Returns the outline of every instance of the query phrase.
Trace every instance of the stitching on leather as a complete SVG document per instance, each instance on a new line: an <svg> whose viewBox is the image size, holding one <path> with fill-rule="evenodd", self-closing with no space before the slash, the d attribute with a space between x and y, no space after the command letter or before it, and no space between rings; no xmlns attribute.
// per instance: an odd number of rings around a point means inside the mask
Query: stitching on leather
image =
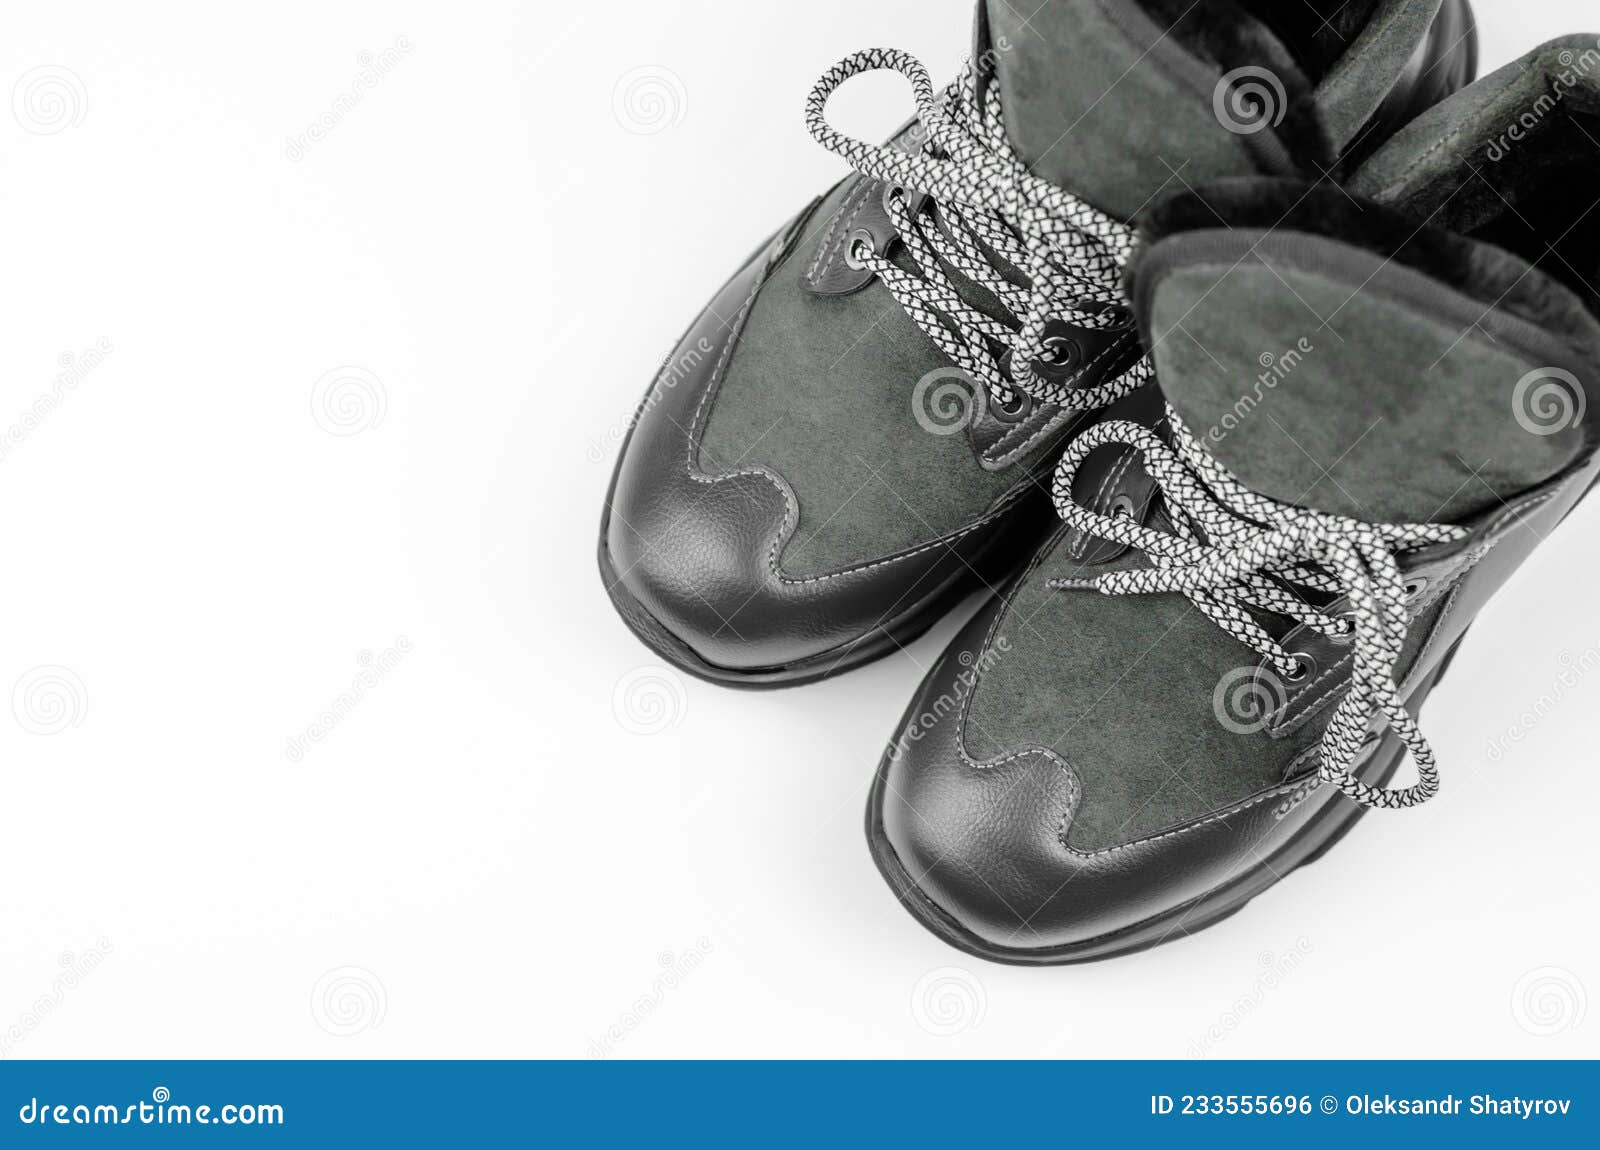
<svg viewBox="0 0 1600 1150"><path fill-rule="evenodd" d="M1464 577L1482 561L1497 542L1526 519L1535 509L1554 498L1560 486L1521 505L1477 547L1466 553L1442 571L1438 588L1418 602L1418 615L1429 609L1445 595L1447 585L1449 599L1412 666L1421 666L1443 628L1443 621L1449 614L1451 604L1460 594ZM1269 728L1274 737L1292 733L1313 716L1338 690L1341 684L1335 683L1315 697L1310 696L1311 689L1353 661L1353 651L1333 664L1279 709Z"/></svg>
<svg viewBox="0 0 1600 1150"><path fill-rule="evenodd" d="M1025 452L1042 436L1048 432L1048 421L1046 427L1030 433L1027 439L1012 450L1008 446L1010 439L1021 432L1021 428L1008 433L995 443L983 457L986 461L1000 463ZM1090 374L1104 361L1126 345L1129 339L1136 337L1136 332L1131 330L1121 335L1098 354L1077 373L1075 380Z"/></svg>
<svg viewBox="0 0 1600 1150"><path fill-rule="evenodd" d="M1120 485L1132 466L1137 453L1130 450L1122 458L1117 469L1113 473L1109 473L1095 496L1095 506L1101 508L1105 506L1107 491L1113 484ZM1090 536L1080 531L1078 537L1069 549L1069 553L1075 558L1081 559L1088 548ZM1168 417L1163 414L1151 429L1158 435L1167 430ZM1153 496L1149 502L1153 503Z"/></svg>
<svg viewBox="0 0 1600 1150"><path fill-rule="evenodd" d="M1082 798L1083 788L1079 774L1070 762L1050 748L1031 748L1009 754L988 762L978 762L968 751L966 741L968 718L983 679L982 658L974 658L975 678L964 700L956 731L956 751L968 768L985 770L1030 756L1041 756L1061 769L1068 782L1068 802L1058 822L1057 840L1064 850L1080 859L1093 859L1194 832L1203 827L1274 801L1293 791L1300 783L1284 783L1250 800L1156 835L1091 851L1082 851L1067 844L1066 837ZM1048 544L1041 548L1024 572L1004 595L1003 605L991 623L979 650L986 650L991 646L1003 620L1011 611L1014 590L1020 588L1043 564L1054 548Z"/></svg>
<svg viewBox="0 0 1600 1150"><path fill-rule="evenodd" d="M841 203L839 208L832 214L827 231L816 249L811 263L806 272L806 279L814 284L816 276L824 257L832 243L850 199L855 194L853 189Z"/></svg>
<svg viewBox="0 0 1600 1150"><path fill-rule="evenodd" d="M1445 629L1444 623L1449 617L1456 601L1460 596L1464 583L1458 582L1453 586L1439 617L1423 645L1413 666L1421 666L1435 647L1439 636Z"/></svg>
<svg viewBox="0 0 1600 1150"><path fill-rule="evenodd" d="M1076 812L1082 793L1081 781L1077 771L1067 760L1048 747L1029 748L981 763L969 753L966 741L968 719L983 680L983 659L974 658L974 676L971 687L966 694L956 728L956 750L964 765L972 769L985 770L1027 757L1038 755L1058 767L1067 779L1069 800L1060 825L1065 826ZM991 623L979 650L988 650L999 630L1001 622L1011 610L1013 600L1011 591L1021 587L1042 564L1053 548L1052 543L1060 541L1066 528L1062 527L1051 542L1040 548L1026 569L1008 591L1002 592L1002 606Z"/></svg>
<svg viewBox="0 0 1600 1150"><path fill-rule="evenodd" d="M1279 718L1271 727L1273 734L1286 734L1298 727L1301 720L1309 717L1320 704L1336 692L1340 684L1335 681L1317 696L1311 696L1310 691L1323 681L1337 676L1338 672L1353 660L1354 652L1350 652L1342 657L1314 680L1302 692L1279 709ZM1300 712L1290 722L1290 713L1298 708Z"/></svg>
<svg viewBox="0 0 1600 1150"><path fill-rule="evenodd" d="M1026 420L1007 431L981 455L985 462L998 464L1004 461L1005 453L1002 449L1012 440L1025 434L1029 440L1045 432L1063 410L1058 407L1055 413L1050 413L1048 407L1039 407ZM995 452L1002 452L998 457Z"/></svg>
<svg viewBox="0 0 1600 1150"><path fill-rule="evenodd" d="M972 758L964 744L964 739L958 739L957 751L965 765L972 769L980 771L997 769L1010 763L1037 757L1043 759L1060 770L1066 782L1067 792L1065 806L1057 825L1057 836L1063 843L1067 829L1076 813L1081 800L1082 786L1078 773L1064 758L1048 748L1030 748L1003 756L997 759L981 762ZM975 680L973 690L977 691Z"/></svg>
<svg viewBox="0 0 1600 1150"><path fill-rule="evenodd" d="M769 562L774 572L783 582L798 585L817 583L852 575L900 562L931 550L950 546L999 517L1027 494L1026 488L1020 488L983 517L956 532L912 549L886 558L818 576L794 577L783 574L778 563L778 554L788 540L785 533L788 523L788 515L769 554Z"/></svg>
<svg viewBox="0 0 1600 1150"><path fill-rule="evenodd" d="M1284 782L1293 781L1297 782L1301 781L1299 772L1311 760L1320 756L1320 743L1314 742L1293 758L1286 767L1281 777Z"/></svg>
<svg viewBox="0 0 1600 1150"><path fill-rule="evenodd" d="M1353 650L1339 659L1275 712L1276 717L1269 725L1269 734L1276 738L1289 734L1301 727L1341 689L1342 682L1334 682L1318 695L1312 696L1310 691L1323 681L1335 676L1354 659ZM1418 616L1440 599L1441 592L1436 592L1418 603ZM1447 575L1446 579L1455 580L1469 568L1463 568ZM1452 583L1452 596L1459 589L1459 581ZM1417 664L1422 660L1419 654Z"/></svg>
<svg viewBox="0 0 1600 1150"><path fill-rule="evenodd" d="M767 283L770 266L766 273L755 277L751 290L727 331L724 346L707 386L701 396L690 430L687 465L690 477L698 482L708 483L730 476L714 477L699 475L695 466L703 428L703 416L710 399L720 388L725 372L759 291ZM729 474L761 474L754 470Z"/></svg>
<svg viewBox="0 0 1600 1150"><path fill-rule="evenodd" d="M850 233L850 229L866 205L867 195L873 185L863 178L841 205L819 250L806 276L812 287L818 286L821 271L825 265L831 266L839 251ZM851 200L858 201L852 211ZM836 233L839 237L836 246L834 239ZM845 218L847 210L850 216Z"/></svg>
<svg viewBox="0 0 1600 1150"><path fill-rule="evenodd" d="M1083 859L1094 859L1145 846L1154 843L1190 834L1213 823L1221 822L1259 806L1266 805L1292 793L1299 783L1283 783L1249 800L1182 826L1130 842L1097 849L1093 851L1083 851L1063 844L1069 852Z"/></svg>
<svg viewBox="0 0 1600 1150"><path fill-rule="evenodd" d="M1123 455L1116 467L1108 471L1094 497L1094 506L1098 510L1105 508L1109 490L1114 486L1121 483L1131 465L1136 453L1131 450ZM1069 549L1069 554L1076 559L1081 559L1088 548L1091 537L1088 533L1080 531Z"/></svg>
<svg viewBox="0 0 1600 1150"><path fill-rule="evenodd" d="M783 574L777 556L789 539L790 523L798 521L798 502L785 482L766 468L754 467L714 476L700 473L696 466L696 457L703 432L707 405L719 389L735 348L757 296L782 258L786 245L770 259L764 274L757 276L750 292L728 328L725 344L706 388L702 394L690 427L686 471L694 482L710 485L747 475L759 477L771 483L785 500L785 514L768 554L768 566L780 583L797 586L809 585L857 574L904 561L936 548L950 546L998 518L1027 493L1027 487L1020 486L983 517L956 532L896 555L839 571L816 576L794 577Z"/></svg>

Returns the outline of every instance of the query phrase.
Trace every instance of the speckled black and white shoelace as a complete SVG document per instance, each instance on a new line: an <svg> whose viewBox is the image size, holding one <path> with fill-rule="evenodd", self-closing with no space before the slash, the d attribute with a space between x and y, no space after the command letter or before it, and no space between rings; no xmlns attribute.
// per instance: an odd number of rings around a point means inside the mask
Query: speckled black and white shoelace
<svg viewBox="0 0 1600 1150"><path fill-rule="evenodd" d="M883 181L894 189L888 202L892 220L921 274L912 273L858 243L850 257L879 276L904 310L956 365L982 383L992 400L1008 409L1018 402L1014 387L1038 401L1086 411L1102 407L1134 391L1151 378L1146 360L1115 380L1089 389L1046 379L1033 365L1052 362L1045 327L1054 318L1091 330L1109 329L1127 320L1120 274L1134 246L1134 230L1058 187L1029 173L1011 146L1004 127L998 80L966 67L961 78L937 95L926 70L916 58L896 50L872 49L846 57L819 80L807 101L807 123L813 138L865 176ZM920 153L871 144L837 133L826 120L826 105L831 94L853 76L880 69L897 71L910 80L926 141ZM945 265L995 296L1014 319L1008 325L963 300ZM1026 275L1027 286L1018 285L996 265L996 259ZM938 214L916 207L930 197Z"/></svg>
<svg viewBox="0 0 1600 1150"><path fill-rule="evenodd" d="M1053 495L1059 515L1073 528L1138 549L1154 566L1104 574L1089 580L1056 580L1051 586L1121 595L1181 592L1218 625L1263 656L1275 671L1290 681L1304 671L1245 608L1254 607L1292 620L1354 647L1350 686L1323 735L1319 775L1364 806L1404 808L1429 800L1440 787L1433 751L1400 697L1394 675L1412 618L1396 552L1461 539L1464 529L1436 524L1376 524L1288 505L1249 490L1215 460L1169 407L1170 445L1147 426L1121 421L1101 423L1076 438L1067 448L1055 477ZM1071 499L1072 483L1082 462L1094 449L1108 443L1129 445L1141 452L1145 469L1164 497L1172 532L1092 511ZM1383 714L1416 763L1419 781L1407 787L1375 789L1351 774L1375 713ZM1335 616L1309 603L1302 591L1327 602L1346 595L1349 611Z"/></svg>

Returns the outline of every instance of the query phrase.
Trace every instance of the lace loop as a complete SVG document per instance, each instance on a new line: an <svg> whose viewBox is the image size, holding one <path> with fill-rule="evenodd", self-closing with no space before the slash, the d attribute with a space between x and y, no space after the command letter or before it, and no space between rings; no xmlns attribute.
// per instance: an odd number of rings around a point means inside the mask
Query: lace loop
<svg viewBox="0 0 1600 1150"><path fill-rule="evenodd" d="M1281 615L1352 645L1351 682L1322 736L1319 776L1368 807L1400 808L1422 803L1439 791L1439 775L1433 751L1402 700L1394 676L1411 624L1411 602L1395 552L1464 538L1464 528L1433 524L1376 524L1281 503L1249 490L1216 461L1169 406L1170 443L1145 426L1123 422L1101 423L1078 437L1065 451L1053 483L1053 496L1060 516L1075 529L1140 550L1153 566L1051 584L1066 589L1092 589L1108 595L1183 593L1211 620L1262 656L1276 671L1291 679L1300 673L1296 659L1261 625L1253 611ZM1093 450L1110 442L1135 448L1167 504L1172 530L1166 531L1085 508L1070 497L1078 469ZM1381 714L1410 753L1419 777L1410 787L1384 788L1367 785L1353 775L1374 714ZM1336 615L1306 600L1303 590L1346 599L1349 608Z"/></svg>
<svg viewBox="0 0 1600 1150"><path fill-rule="evenodd" d="M860 265L875 272L914 321L954 363L982 383L994 401L1014 407L1019 389L1038 401L1081 410L1100 408L1132 392L1151 379L1145 359L1117 379L1091 388L1075 388L1040 374L1033 365L1046 357L1046 326L1059 319L1092 331L1120 327L1125 314L1121 275L1134 247L1134 230L1027 170L1005 134L998 82L991 77L980 91L978 77L970 66L958 81L937 94L925 68L915 57L894 49L872 49L851 54L822 76L807 99L806 114L810 135L865 176L933 198L941 216L912 211L905 194L887 197L888 214L921 274L915 274L876 253L858 252ZM919 152L868 143L835 130L825 117L828 100L849 78L875 70L896 70L909 80L926 142ZM992 294L1010 315L1005 323L969 304L951 278L951 270ZM1004 275L996 260L1027 277L1026 288Z"/></svg>

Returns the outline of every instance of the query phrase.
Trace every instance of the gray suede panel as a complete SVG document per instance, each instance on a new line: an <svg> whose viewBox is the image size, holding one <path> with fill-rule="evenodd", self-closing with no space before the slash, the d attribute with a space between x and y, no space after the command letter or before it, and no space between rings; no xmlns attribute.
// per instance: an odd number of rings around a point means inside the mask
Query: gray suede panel
<svg viewBox="0 0 1600 1150"><path fill-rule="evenodd" d="M1527 163L1526 141L1548 130L1571 112L1600 113L1600 38L1588 34L1568 36L1546 43L1433 107L1398 132L1350 178L1350 192L1386 204L1401 205L1415 217L1467 232L1505 210L1504 202L1488 196L1459 196L1458 191L1486 165Z"/></svg>
<svg viewBox="0 0 1600 1150"><path fill-rule="evenodd" d="M1220 71L1192 56L1154 24L1133 0L1054 0L1044 5L1013 5L1002 0L986 0L1010 138L1034 173L1070 189L1111 215L1129 219L1167 186L1182 186L1173 172L1192 185L1237 174L1292 170L1287 152L1269 129L1252 137L1226 131L1212 108ZM1069 63L1060 47L1074 44Z"/></svg>
<svg viewBox="0 0 1600 1150"><path fill-rule="evenodd" d="M1545 364L1527 359L1470 322L1486 312L1474 303L1466 321L1394 297L1381 282L1401 273L1391 266L1369 283L1264 257L1263 263L1177 265L1157 283L1149 307L1155 362L1168 399L1217 458L1250 488L1283 501L1376 522L1458 522L1555 476L1579 454L1583 435L1577 428L1539 435L1519 421L1513 397L1520 380ZM1302 339L1303 355L1267 389L1257 379L1263 354L1279 355Z"/></svg>
<svg viewBox="0 0 1600 1150"><path fill-rule="evenodd" d="M1372 118L1417 50L1437 16L1443 0L1387 0L1377 8L1350 50L1346 52L1318 86L1315 97L1325 127L1335 145L1341 149L1351 143Z"/></svg>
<svg viewBox="0 0 1600 1150"><path fill-rule="evenodd" d="M1257 664L1259 658L1176 595L1108 597L1091 591L1050 590L1050 579L1091 576L1112 568L1081 568L1062 546L1054 546L1018 588L997 632L1010 646L977 685L965 733L970 755L980 762L1032 747L1051 748L1075 769L1083 786L1081 805L1067 837L1070 844L1087 850L1125 842L1221 808L1281 779L1288 762L1317 736L1311 726L1279 741L1265 733L1235 734L1217 720L1212 694L1225 675ZM1141 562L1130 556L1114 567Z"/></svg>
<svg viewBox="0 0 1600 1150"><path fill-rule="evenodd" d="M1084 788L1077 813L1066 834L1067 845L1086 851L1114 846L1207 816L1315 765L1296 761L1319 740L1338 699L1297 728L1277 738L1267 731L1237 731L1255 716L1232 714L1245 722L1227 726L1219 718L1217 694L1223 680L1233 683L1261 662L1256 652L1229 636L1178 594L1111 597L1083 590L1051 590L1050 579L1088 577L1145 562L1133 553L1110 565L1083 567L1073 560L1058 535L1014 592L982 665L988 668L975 688L965 730L968 753L980 763L1032 748L1050 748L1073 768ZM1443 608L1443 596L1414 624L1396 676L1403 681Z"/></svg>
<svg viewBox="0 0 1600 1150"><path fill-rule="evenodd" d="M801 279L821 237L807 237L760 291L713 403L701 446L700 466L713 476L753 466L767 466L790 484L799 505L798 524L779 561L786 574L798 577L821 575L881 559L952 534L979 518L1017 484L1029 481L1024 467L986 471L966 433L935 435L918 423L912 403L916 384L925 374L950 363L900 307L879 280L845 297L821 297L806 289ZM837 188L813 217L822 227L831 219L843 193Z"/></svg>

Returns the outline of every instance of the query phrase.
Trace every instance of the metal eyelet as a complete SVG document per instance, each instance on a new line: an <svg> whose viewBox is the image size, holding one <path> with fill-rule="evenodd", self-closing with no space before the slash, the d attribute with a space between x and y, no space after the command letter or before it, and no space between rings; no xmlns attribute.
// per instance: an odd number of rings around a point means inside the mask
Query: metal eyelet
<svg viewBox="0 0 1600 1150"><path fill-rule="evenodd" d="M1407 578L1404 585L1404 598L1409 603L1413 603L1420 598L1430 585L1430 581L1425 577L1418 575L1414 575Z"/></svg>
<svg viewBox="0 0 1600 1150"><path fill-rule="evenodd" d="M876 246L872 233L865 229L858 229L849 236L845 251L845 261L849 267L858 270L870 270L864 262L864 257L858 249L864 249L867 254L876 255Z"/></svg>
<svg viewBox="0 0 1600 1150"><path fill-rule="evenodd" d="M1334 617L1335 633L1329 637L1330 641L1344 647L1354 641L1356 629L1356 621L1353 612L1342 612Z"/></svg>
<svg viewBox="0 0 1600 1150"><path fill-rule="evenodd" d="M1002 403L991 396L989 402L989 412L997 420L1007 423L1017 423L1032 412L1032 400L1025 392L1013 389L1011 403Z"/></svg>
<svg viewBox="0 0 1600 1150"><path fill-rule="evenodd" d="M908 216L914 220L923 215L927 210L931 202L931 197L924 193L919 193L898 184L886 185L882 200L885 212L893 219L895 210L893 205L897 200L901 202Z"/></svg>
<svg viewBox="0 0 1600 1150"><path fill-rule="evenodd" d="M1039 360L1041 368L1056 372L1066 371L1075 367L1082 357L1081 347L1076 341L1062 335L1053 335L1045 338L1042 342L1043 351Z"/></svg>
<svg viewBox="0 0 1600 1150"><path fill-rule="evenodd" d="M1305 652L1296 652L1293 657L1297 670L1284 673L1284 680L1290 684L1299 684L1304 682L1314 675L1317 669L1317 662L1313 656Z"/></svg>
<svg viewBox="0 0 1600 1150"><path fill-rule="evenodd" d="M1136 507L1132 498L1124 494L1118 494L1110 500L1108 507L1108 515L1112 518L1132 520L1136 517Z"/></svg>
<svg viewBox="0 0 1600 1150"><path fill-rule="evenodd" d="M1110 310L1114 316L1114 321L1108 325L1107 330L1112 331L1124 331L1134 328L1136 321L1136 316L1132 309L1119 306Z"/></svg>

